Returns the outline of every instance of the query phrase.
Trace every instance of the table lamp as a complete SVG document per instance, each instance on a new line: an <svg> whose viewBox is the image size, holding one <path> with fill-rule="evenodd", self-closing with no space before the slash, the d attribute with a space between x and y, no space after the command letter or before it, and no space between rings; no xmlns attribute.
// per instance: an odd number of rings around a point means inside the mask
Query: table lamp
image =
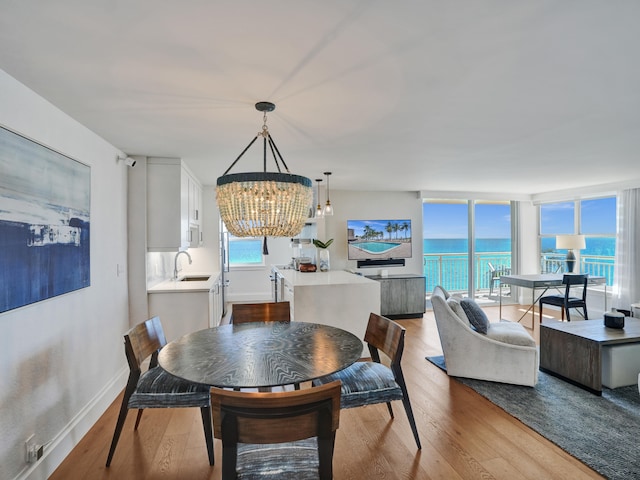
<svg viewBox="0 0 640 480"><path fill-rule="evenodd" d="M558 235L556 238L556 249L567 249L566 264L568 273L573 273L574 267L576 262L576 258L573 252L574 249L580 250L586 248L585 235Z"/></svg>

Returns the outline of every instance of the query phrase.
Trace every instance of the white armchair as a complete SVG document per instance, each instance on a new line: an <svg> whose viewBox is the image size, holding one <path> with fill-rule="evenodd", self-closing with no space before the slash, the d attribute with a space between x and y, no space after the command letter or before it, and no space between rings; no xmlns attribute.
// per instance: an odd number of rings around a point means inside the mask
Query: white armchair
<svg viewBox="0 0 640 480"><path fill-rule="evenodd" d="M459 308L459 299L457 304L442 287L436 286L431 297L434 313L445 359L448 375L521 385L533 386L538 382L539 352L534 340L520 323L508 322L492 323L486 334L480 333L473 328L465 314Z"/></svg>

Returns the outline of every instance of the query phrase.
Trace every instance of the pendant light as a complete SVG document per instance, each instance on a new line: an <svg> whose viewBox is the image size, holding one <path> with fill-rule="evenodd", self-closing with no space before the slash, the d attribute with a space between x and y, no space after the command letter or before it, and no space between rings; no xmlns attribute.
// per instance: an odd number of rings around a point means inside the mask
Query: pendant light
<svg viewBox="0 0 640 480"><path fill-rule="evenodd" d="M334 213L333 208L330 201L329 194L329 177L331 174L331 172L324 172L324 174L327 178L327 190L326 188L327 195L327 199L326 204L324 208L324 213L323 211L324 216L333 216Z"/></svg>
<svg viewBox="0 0 640 480"><path fill-rule="evenodd" d="M299 234L304 226L313 203L313 190L311 180L303 176L291 174L271 136L267 126L267 113L275 110L275 104L268 102L257 102L254 107L263 114L263 124L262 129L217 181L216 198L221 217L229 232L236 237L264 237L263 253L268 254L265 237L293 237ZM263 171L231 174L229 172L259 136L263 138ZM267 172L267 144L271 152L278 172ZM284 167L286 173L282 172L280 164Z"/></svg>
<svg viewBox="0 0 640 480"><path fill-rule="evenodd" d="M320 192L319 187L320 189L320 182L324 181L322 179L316 179L317 185L317 207L315 211L315 218L319 218L323 217L324 213L323 208L321 205L320 200Z"/></svg>

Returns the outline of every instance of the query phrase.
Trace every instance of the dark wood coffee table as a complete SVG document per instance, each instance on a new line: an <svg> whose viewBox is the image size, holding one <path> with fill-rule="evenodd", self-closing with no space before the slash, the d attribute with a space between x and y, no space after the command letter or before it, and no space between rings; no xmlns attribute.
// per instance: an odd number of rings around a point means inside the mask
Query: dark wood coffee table
<svg viewBox="0 0 640 480"><path fill-rule="evenodd" d="M555 321L545 322L540 325L540 370L552 374L581 387L597 395L602 395L602 347L636 343L640 343L640 319L625 317L625 329L614 329L605 327L603 319L568 322L561 322Z"/></svg>

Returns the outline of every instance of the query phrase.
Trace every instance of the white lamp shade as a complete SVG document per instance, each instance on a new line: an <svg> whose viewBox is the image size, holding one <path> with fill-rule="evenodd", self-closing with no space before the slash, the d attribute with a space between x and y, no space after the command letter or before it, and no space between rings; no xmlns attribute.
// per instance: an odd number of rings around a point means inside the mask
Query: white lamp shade
<svg viewBox="0 0 640 480"><path fill-rule="evenodd" d="M557 235L556 238L556 249L579 250L587 248L586 247L585 235Z"/></svg>

